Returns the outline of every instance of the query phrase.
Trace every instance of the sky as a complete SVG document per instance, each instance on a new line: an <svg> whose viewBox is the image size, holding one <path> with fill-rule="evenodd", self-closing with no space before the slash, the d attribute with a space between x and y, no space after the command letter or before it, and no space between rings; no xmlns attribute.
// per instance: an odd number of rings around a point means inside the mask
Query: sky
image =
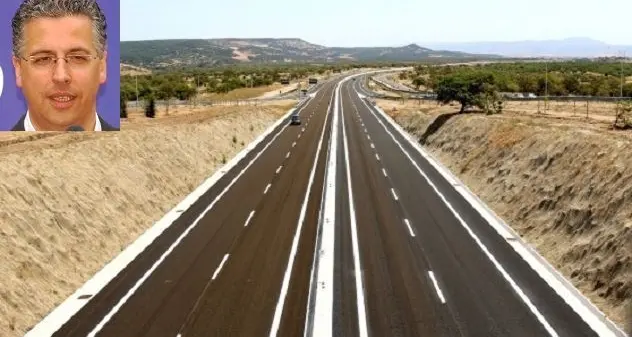
<svg viewBox="0 0 632 337"><path fill-rule="evenodd" d="M632 28L628 20L632 7L632 0L531 0L527 1L511 0L364 0L358 1L340 0L121 0L121 41L135 40L213 38L300 38L308 42L333 47L398 46L415 43L543 40L576 37L588 37L611 44L632 45Z"/></svg>

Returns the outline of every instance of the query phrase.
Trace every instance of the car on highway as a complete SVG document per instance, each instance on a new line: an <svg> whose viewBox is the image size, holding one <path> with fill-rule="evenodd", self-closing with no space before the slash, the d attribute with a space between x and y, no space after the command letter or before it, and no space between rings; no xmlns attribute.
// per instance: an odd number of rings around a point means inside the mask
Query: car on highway
<svg viewBox="0 0 632 337"><path fill-rule="evenodd" d="M290 121L290 125L300 125L301 123L300 116L298 114L294 114L293 116L292 114Z"/></svg>

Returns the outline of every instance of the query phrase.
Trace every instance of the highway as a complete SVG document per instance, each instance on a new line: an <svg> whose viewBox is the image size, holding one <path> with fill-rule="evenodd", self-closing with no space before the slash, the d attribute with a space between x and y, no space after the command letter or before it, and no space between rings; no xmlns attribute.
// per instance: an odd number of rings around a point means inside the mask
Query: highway
<svg viewBox="0 0 632 337"><path fill-rule="evenodd" d="M460 193L458 184L446 178L377 110L358 95L362 80L325 82L311 98L297 107L303 125L280 124L190 207L99 292L93 296L52 335L56 337L95 336L191 337L196 336L356 336L360 337L399 336L624 336L615 332L606 332L604 326L583 309L571 308L567 302L574 303L549 285L517 251L512 240L502 234Z"/></svg>

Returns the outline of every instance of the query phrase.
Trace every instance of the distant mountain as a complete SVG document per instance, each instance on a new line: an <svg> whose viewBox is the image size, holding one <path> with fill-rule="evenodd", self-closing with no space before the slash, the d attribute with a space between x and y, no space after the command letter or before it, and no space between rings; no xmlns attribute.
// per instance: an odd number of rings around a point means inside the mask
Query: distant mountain
<svg viewBox="0 0 632 337"><path fill-rule="evenodd" d="M534 40L510 42L482 42L460 43L425 43L427 47L435 49L444 49L455 50L468 53L485 54L498 54L509 57L583 57L592 58L608 56L619 56L621 51L626 51L626 55L632 56L632 46L626 46L610 45L600 41L592 39L579 37L559 40L548 40L534 41Z"/></svg>
<svg viewBox="0 0 632 337"><path fill-rule="evenodd" d="M426 48L413 44L401 47L361 47L355 48L327 47L310 43L300 39L262 39L193 39L171 40L121 41L120 46L121 54L120 58L122 63L149 68L157 68L175 66L213 66L242 63L283 63L361 61L417 61L422 59L439 58L462 60L488 58L498 58L498 55L474 55L462 52L438 51Z"/></svg>

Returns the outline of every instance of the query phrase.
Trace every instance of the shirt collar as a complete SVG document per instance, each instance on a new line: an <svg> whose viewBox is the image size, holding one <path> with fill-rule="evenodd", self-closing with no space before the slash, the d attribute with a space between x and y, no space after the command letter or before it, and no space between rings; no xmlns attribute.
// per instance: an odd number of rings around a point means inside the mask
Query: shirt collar
<svg viewBox="0 0 632 337"><path fill-rule="evenodd" d="M31 121L29 112L27 109L26 115L24 121L24 127L25 131L36 131ZM99 117L97 112L95 111L96 122L94 131L102 131L102 129Z"/></svg>

